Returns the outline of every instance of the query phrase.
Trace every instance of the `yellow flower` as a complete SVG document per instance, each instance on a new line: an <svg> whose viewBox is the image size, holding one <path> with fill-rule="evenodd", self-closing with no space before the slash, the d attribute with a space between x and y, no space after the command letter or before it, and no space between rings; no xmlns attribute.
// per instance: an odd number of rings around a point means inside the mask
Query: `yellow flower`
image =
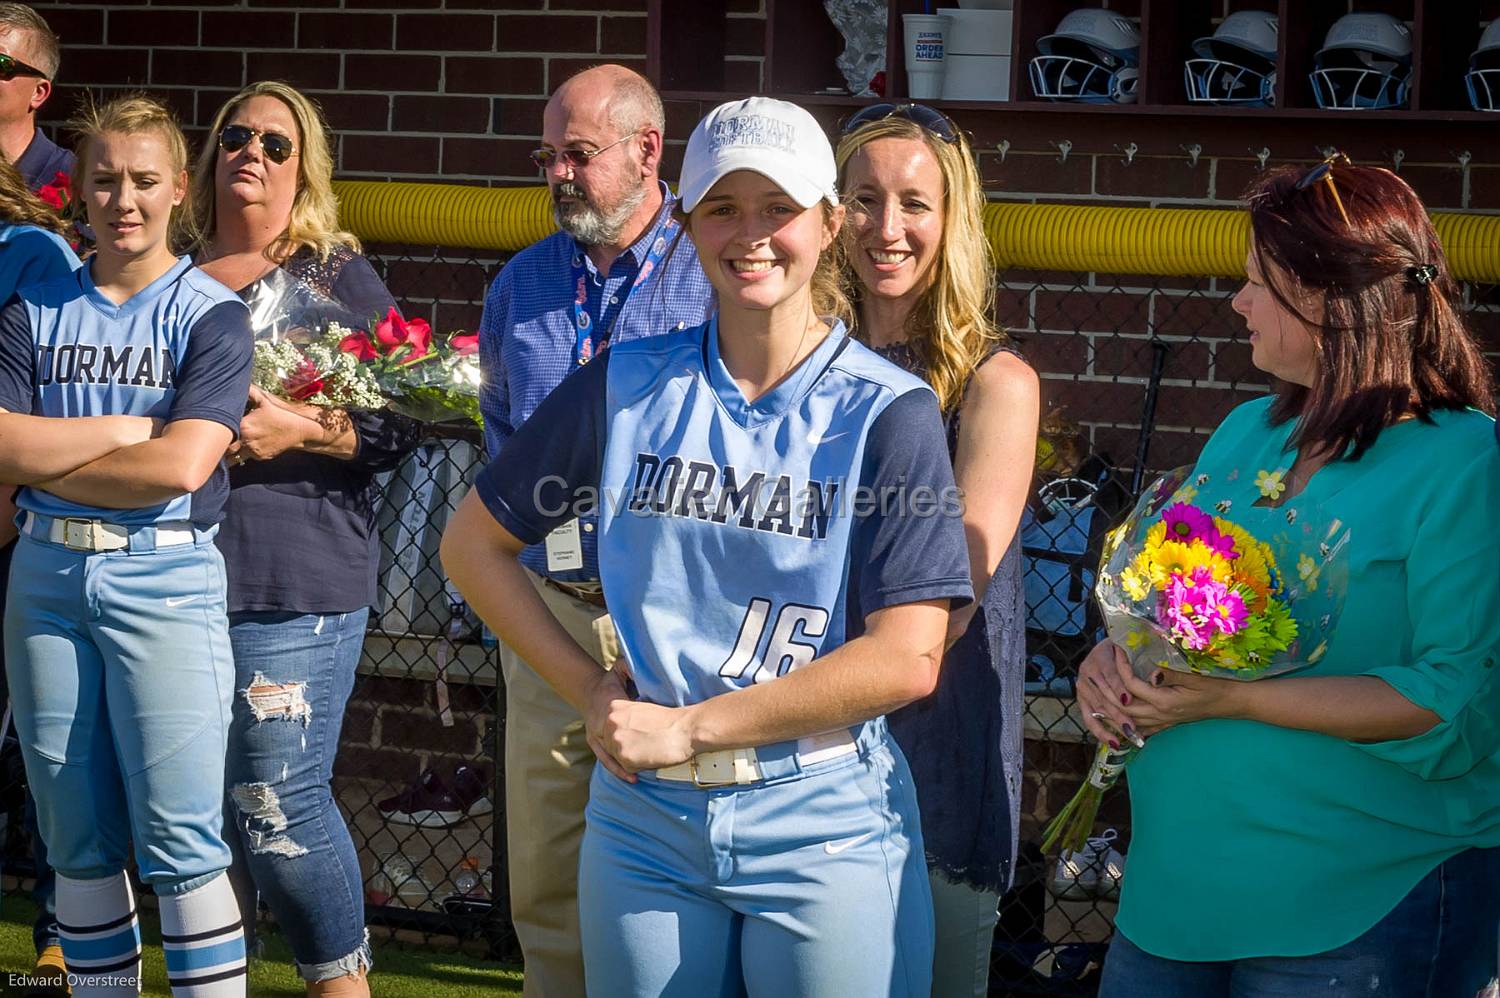
<svg viewBox="0 0 1500 998"><path fill-rule="evenodd" d="M1148 572L1152 585L1158 589L1164 589L1174 573L1190 578L1196 569L1203 567L1209 568L1215 581L1226 583L1231 579L1233 570L1229 562L1200 542L1183 543L1178 541L1166 541L1152 549L1148 549L1150 559Z"/></svg>
<svg viewBox="0 0 1500 998"><path fill-rule="evenodd" d="M1148 639L1147 634L1142 630L1132 630L1125 636L1125 643L1128 649L1135 650L1145 645Z"/></svg>
<svg viewBox="0 0 1500 998"><path fill-rule="evenodd" d="M1275 500L1283 494L1286 488L1283 479L1286 472L1281 469L1274 471L1259 470L1255 480L1255 485L1264 498Z"/></svg>
<svg viewBox="0 0 1500 998"><path fill-rule="evenodd" d="M1185 484L1173 497L1173 502L1192 503L1199 493L1199 488Z"/></svg>
<svg viewBox="0 0 1500 998"><path fill-rule="evenodd" d="M1233 575L1248 586L1263 596L1269 589L1271 571L1274 567L1274 558L1269 549L1237 524L1221 518L1215 518L1214 523L1219 532L1231 536L1239 556L1233 562Z"/></svg>
<svg viewBox="0 0 1500 998"><path fill-rule="evenodd" d="M1161 544L1166 538L1166 524L1163 520L1158 520L1148 529L1145 540L1145 547L1148 548Z"/></svg>
<svg viewBox="0 0 1500 998"><path fill-rule="evenodd" d="M1300 579L1311 588L1316 588L1318 581L1319 569L1314 559L1307 554L1303 553L1299 555L1297 563L1297 570Z"/></svg>
<svg viewBox="0 0 1500 998"><path fill-rule="evenodd" d="M1120 583L1122 588L1129 597L1134 600L1145 600L1151 591L1148 580L1131 567L1127 567L1120 574Z"/></svg>

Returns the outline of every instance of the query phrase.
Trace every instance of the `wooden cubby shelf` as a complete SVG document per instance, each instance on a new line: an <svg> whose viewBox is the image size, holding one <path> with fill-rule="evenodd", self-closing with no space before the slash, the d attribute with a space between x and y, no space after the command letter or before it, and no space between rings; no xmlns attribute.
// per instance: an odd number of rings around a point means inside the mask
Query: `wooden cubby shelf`
<svg viewBox="0 0 1500 998"><path fill-rule="evenodd" d="M1500 114L1474 111L1463 81L1484 24L1500 16L1499 0L1014 0L1009 101L923 101L951 111L966 129L997 134L1029 129L1054 137L1068 130L1074 142L1108 149L1123 142L1160 147L1193 141L1210 154L1245 153L1266 142L1299 143L1299 155L1310 156L1321 141L1384 152L1440 137L1459 153L1466 150L1477 158L1500 159ZM1107 105L1048 101L1034 97L1027 69L1038 39L1052 31L1069 10L1101 6L1139 20L1142 36L1139 97L1135 104ZM1328 110L1317 108L1309 75L1330 25L1350 10L1390 13L1407 23L1414 39L1409 108L1397 110ZM708 105L751 92L743 83L745 61L726 60L731 13L747 6L735 0L649 0L648 72L669 100ZM764 0L764 40L759 92L800 102L830 124L871 99L848 96L834 61L844 42L818 0ZM1273 108L1219 106L1188 101L1182 72L1194 39L1210 35L1222 16L1238 10L1275 11L1279 21L1276 98ZM887 0L886 100L907 100L901 15L926 10L921 0ZM758 24L741 13L734 28ZM940 0L931 6L958 6L958 0Z"/></svg>

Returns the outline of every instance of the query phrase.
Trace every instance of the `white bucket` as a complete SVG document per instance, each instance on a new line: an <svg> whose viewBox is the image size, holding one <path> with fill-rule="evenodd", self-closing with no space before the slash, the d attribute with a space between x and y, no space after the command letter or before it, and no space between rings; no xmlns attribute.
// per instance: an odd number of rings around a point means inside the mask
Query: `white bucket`
<svg viewBox="0 0 1500 998"><path fill-rule="evenodd" d="M1005 101L1009 99L1011 63L1010 56L984 55L963 55L949 54L946 60L942 95L944 99Z"/></svg>
<svg viewBox="0 0 1500 998"><path fill-rule="evenodd" d="M984 10L949 8L939 8L938 13L952 18L948 36L947 55L988 55L1011 56L1013 12L1006 10Z"/></svg>

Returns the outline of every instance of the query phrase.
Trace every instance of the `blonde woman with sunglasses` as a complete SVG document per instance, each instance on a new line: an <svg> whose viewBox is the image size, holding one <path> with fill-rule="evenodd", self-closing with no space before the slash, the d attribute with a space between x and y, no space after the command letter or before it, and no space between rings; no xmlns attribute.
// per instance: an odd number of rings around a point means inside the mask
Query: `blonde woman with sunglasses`
<svg viewBox="0 0 1500 998"><path fill-rule="evenodd" d="M227 767L234 874L248 928L253 925L256 892L263 896L288 940L309 995L365 995L371 958L364 927L362 878L354 845L329 789L339 736L376 588L375 475L397 465L417 443L418 426L387 412L344 412L296 405L252 389L239 445L231 454L231 489L219 541L226 563L236 678ZM257 338L277 337L296 327L317 328L331 318L367 330L395 304L350 234L338 228L328 136L316 105L283 83L263 82L247 87L218 110L195 172L194 187L204 234L197 250L202 268L248 301ZM277 711L263 706L283 699L296 690L293 709Z"/></svg>
<svg viewBox="0 0 1500 998"><path fill-rule="evenodd" d="M964 522L976 602L950 614L947 652L936 691L930 696L890 715L891 729L913 766L935 912L934 996L984 995L988 989L989 956L1000 896L1012 880L1019 817L1024 628L1017 526L1031 476L1038 416L1038 379L1030 367L1005 344L992 319L994 271L980 221L984 197L968 142L946 117L925 105L875 105L848 120L837 150L839 184L849 211L842 244L846 278L857 307L856 335L879 354L925 379L939 395L955 477L966 498Z"/></svg>

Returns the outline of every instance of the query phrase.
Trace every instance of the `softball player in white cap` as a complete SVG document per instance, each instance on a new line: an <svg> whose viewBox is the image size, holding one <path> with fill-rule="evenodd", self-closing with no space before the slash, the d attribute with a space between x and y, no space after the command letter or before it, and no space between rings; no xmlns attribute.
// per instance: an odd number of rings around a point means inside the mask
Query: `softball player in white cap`
<svg viewBox="0 0 1500 998"><path fill-rule="evenodd" d="M932 971L931 907L914 793L906 763L886 732L883 713L929 693L936 680L949 607L971 597L964 538L935 396L922 382L871 354L848 336L828 253L841 221L832 151L818 124L801 107L753 97L718 107L699 124L688 142L680 188L687 229L718 296L718 315L701 327L614 346L564 382L487 468L447 532L442 555L452 577L491 626L582 712L597 756L580 870L580 912L590 995L927 995ZM599 504L601 577L637 696L618 672L605 672L550 618L516 560L516 554L594 500Z"/></svg>

